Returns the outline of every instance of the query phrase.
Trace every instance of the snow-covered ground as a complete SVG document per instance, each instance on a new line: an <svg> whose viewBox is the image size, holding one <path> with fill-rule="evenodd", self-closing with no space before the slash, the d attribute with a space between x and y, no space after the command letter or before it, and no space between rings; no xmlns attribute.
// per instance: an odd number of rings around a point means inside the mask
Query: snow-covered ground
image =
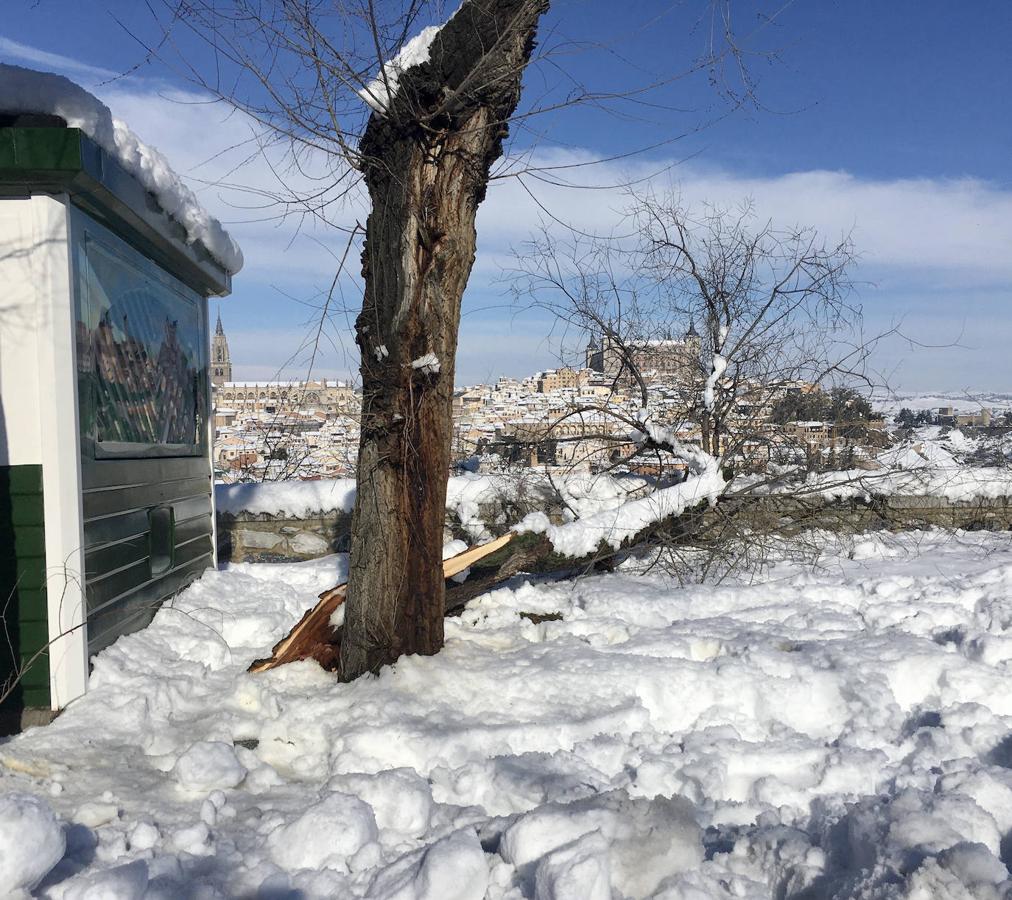
<svg viewBox="0 0 1012 900"><path fill-rule="evenodd" d="M1009 535L923 533L865 539L828 550L815 569L779 562L761 583L679 587L662 575L625 572L554 584L522 584L488 594L447 625L447 648L435 658L407 658L381 675L344 686L310 662L251 677L245 671L341 573L344 557L287 565L236 565L206 576L159 613L150 628L119 641L96 658L91 692L51 724L0 744L0 881L10 892L48 873L37 894L50 898L307 897L555 899L840 897L989 898L1008 896L1012 822L1012 552ZM521 613L559 614L536 624Z"/></svg>
<svg viewBox="0 0 1012 900"><path fill-rule="evenodd" d="M990 390L969 388L960 391L913 392L903 391L882 392L871 397L874 407L891 418L905 407L916 412L922 410L936 411L941 407L952 407L959 413L976 413L982 408L987 408L997 411L1012 409L1012 393Z"/></svg>

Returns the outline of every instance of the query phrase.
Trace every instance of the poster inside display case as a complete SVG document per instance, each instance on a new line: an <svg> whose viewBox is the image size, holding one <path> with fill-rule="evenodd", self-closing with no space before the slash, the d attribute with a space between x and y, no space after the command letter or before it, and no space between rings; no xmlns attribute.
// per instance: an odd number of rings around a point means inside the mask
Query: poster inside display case
<svg viewBox="0 0 1012 900"><path fill-rule="evenodd" d="M143 456L197 455L206 451L207 398L205 384L208 356L203 307L199 296L124 242L82 216L83 226L76 229L75 260L77 295L77 347L82 449L96 458Z"/></svg>

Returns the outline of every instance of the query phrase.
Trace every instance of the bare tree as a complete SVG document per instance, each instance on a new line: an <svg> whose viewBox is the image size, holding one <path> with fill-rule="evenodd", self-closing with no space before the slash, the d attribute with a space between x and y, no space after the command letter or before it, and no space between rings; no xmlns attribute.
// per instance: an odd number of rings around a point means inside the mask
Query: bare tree
<svg viewBox="0 0 1012 900"><path fill-rule="evenodd" d="M705 515L695 514L671 525L670 544L709 548L711 561L741 552L756 559L756 533L771 534L774 521L760 522L756 510L757 485L794 480L791 497L805 496L804 476L814 468L849 468L859 462L862 449L883 444L885 432L855 388L872 385L869 357L878 339L865 336L849 276L855 256L847 235L828 243L809 228L782 229L758 218L750 204L731 210L707 207L695 215L674 196L633 195L621 239L547 230L520 252L512 283L518 304L535 304L554 313L562 325L561 342L593 338L585 361L599 370L593 377L609 391L574 398L565 410L548 418L536 432L537 441L583 447L566 455L570 463L590 462L594 472L650 474L660 485L695 467L699 453L719 460L728 482L722 501ZM798 424L795 411L817 406L826 422ZM751 474L745 485L730 476ZM750 540L741 540L746 529L754 531Z"/></svg>
<svg viewBox="0 0 1012 900"><path fill-rule="evenodd" d="M239 108L264 130L262 152L281 145L288 149L287 170L279 173L279 191L267 200L300 217L346 230L349 248L365 233L363 263L364 301L355 329L361 356L363 407L347 620L341 654L343 676L350 679L409 653L434 653L442 644L443 577L440 565L444 498L451 437L451 400L461 300L475 253L474 221L519 102L522 77L531 59L535 34L550 0L464 0L446 24L403 45L440 4L423 0L161 0L170 14L163 34L149 49L165 58L179 27L208 48L210 60L186 59L189 75L214 95ZM745 63L754 35L777 17L760 17L754 30L740 38L734 33L727 0L711 0L695 24L706 45L700 57L676 73L640 73L643 82L623 91L595 90L573 80L553 62L551 82L521 116L529 135L531 116L581 103L620 113L675 112L671 99L657 96L688 72L705 72L734 108L754 96ZM360 200L363 181L372 207L364 227L341 216ZM536 169L527 154L518 154L498 176L520 178ZM373 109L363 130L362 99ZM333 286L321 315L328 316ZM561 40L562 53L576 46Z"/></svg>

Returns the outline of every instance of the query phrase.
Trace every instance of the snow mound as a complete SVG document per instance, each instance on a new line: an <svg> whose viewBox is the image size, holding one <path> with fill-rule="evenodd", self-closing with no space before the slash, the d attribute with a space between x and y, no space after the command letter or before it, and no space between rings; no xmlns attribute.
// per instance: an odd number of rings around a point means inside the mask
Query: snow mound
<svg viewBox="0 0 1012 900"><path fill-rule="evenodd" d="M230 789L240 784L247 773L245 768L240 764L231 745L220 741L208 741L195 743L179 758L174 767L173 772L179 784L185 789L193 791L206 792L216 789Z"/></svg>
<svg viewBox="0 0 1012 900"><path fill-rule="evenodd" d="M540 473L532 473L529 479L521 481L506 475L461 475L448 478L446 505L473 538L479 538L487 532L482 508L506 500L513 502L526 498L528 502L548 503L558 490L566 506L582 517L612 509L645 492L649 482L637 477L613 477L608 475L556 477L550 481ZM323 512L351 512L355 503L356 489L354 478L247 484L216 484L215 501L218 512L234 515L242 513L306 517ZM495 522L501 525L512 524L508 522Z"/></svg>
<svg viewBox="0 0 1012 900"><path fill-rule="evenodd" d="M539 897L581 896L576 889L600 891L599 883L610 872L610 885L627 896L646 897L653 893L664 879L697 866L703 858L702 833L694 818L694 806L680 797L646 799L629 797L625 792L616 791L567 804L546 804L521 817L503 833L500 851L505 860L520 868L549 855L538 868ZM595 834L600 838L580 845L581 840ZM561 848L570 848L561 854L553 854Z"/></svg>
<svg viewBox="0 0 1012 900"><path fill-rule="evenodd" d="M60 824L49 805L38 797L21 793L9 793L0 797L0 887L6 896L31 891L63 857L65 850L65 836Z"/></svg>
<svg viewBox="0 0 1012 900"><path fill-rule="evenodd" d="M437 841L425 850L408 854L380 873L370 886L367 895L372 900L484 900L489 882L488 864L476 834L472 829L464 829L453 833Z"/></svg>
<svg viewBox="0 0 1012 900"><path fill-rule="evenodd" d="M149 883L149 874L147 864L142 859L133 862L81 877L72 880L63 895L63 900L145 900Z"/></svg>
<svg viewBox="0 0 1012 900"><path fill-rule="evenodd" d="M300 516L307 517L315 512L339 512L350 513L353 509L356 491L354 479L330 479L314 481L295 481L241 484L219 484L215 486L215 504L218 512L235 515L241 513Z"/></svg>
<svg viewBox="0 0 1012 900"><path fill-rule="evenodd" d="M608 842L600 831L594 830L561 847L546 854L538 864L535 873L535 900L613 900Z"/></svg>
<svg viewBox="0 0 1012 900"><path fill-rule="evenodd" d="M949 432L944 441L920 435L908 441L903 442L876 456L877 461L888 468L901 469L940 468L951 469L960 465L952 450L966 451L968 442L959 431Z"/></svg>
<svg viewBox="0 0 1012 900"><path fill-rule="evenodd" d="M415 838L425 834L430 824L433 805L431 789L427 781L419 776L413 769L404 768L380 772L375 774L353 773L337 775L328 782L328 790L350 794L363 800L371 807L377 826L381 829L408 838Z"/></svg>
<svg viewBox="0 0 1012 900"><path fill-rule="evenodd" d="M309 808L293 821L279 826L267 837L272 859L278 864L290 870L331 868L347 873L352 857L367 845L378 840L378 831L372 808L361 799L341 792L333 792Z"/></svg>
<svg viewBox="0 0 1012 900"><path fill-rule="evenodd" d="M149 628L121 638L95 658L91 689L50 725L10 738L0 752L0 776L6 789L39 796L24 816L8 797L0 808L0 879L28 835L45 835L19 863L33 882L60 856L61 832L49 807L65 822L66 851L39 893L48 900L82 897L303 897L307 900L574 900L803 897L932 900L1008 897L1012 886L1006 867L1012 822L1012 539L996 532L812 535L823 551L816 568L779 556L769 580L684 584L654 568L548 582L519 578L472 601L459 617L445 620L446 646L437 656L403 658L377 675L346 684L308 660L255 676L246 671L334 582L345 561L237 566L208 573L159 610ZM218 742L247 775L234 789L180 790L176 765L193 747ZM531 622L531 612L559 614L551 621ZM50 842L45 866L35 855Z"/></svg>
<svg viewBox="0 0 1012 900"><path fill-rule="evenodd" d="M190 243L200 243L231 275L239 272L243 264L242 251L219 222L208 213L159 151L143 143L124 122L113 117L108 107L83 88L63 76L0 62L0 111L7 113L29 113L54 115L64 119L69 127L79 128L114 158L154 196L163 210L183 227Z"/></svg>

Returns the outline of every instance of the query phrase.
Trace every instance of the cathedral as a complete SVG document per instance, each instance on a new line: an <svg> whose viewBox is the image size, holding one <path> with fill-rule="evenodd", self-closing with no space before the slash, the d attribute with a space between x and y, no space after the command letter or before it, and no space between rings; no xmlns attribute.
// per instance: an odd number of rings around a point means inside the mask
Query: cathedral
<svg viewBox="0 0 1012 900"><path fill-rule="evenodd" d="M334 380L234 382L232 378L232 367L228 343L219 314L211 346L211 373L215 407L219 409L230 409L237 412L278 414L313 409L331 415L358 415L359 401L355 389L346 382Z"/></svg>
<svg viewBox="0 0 1012 900"><path fill-rule="evenodd" d="M232 368L228 344L223 328L219 312L211 347L211 363L212 385L216 388L232 380Z"/></svg>

